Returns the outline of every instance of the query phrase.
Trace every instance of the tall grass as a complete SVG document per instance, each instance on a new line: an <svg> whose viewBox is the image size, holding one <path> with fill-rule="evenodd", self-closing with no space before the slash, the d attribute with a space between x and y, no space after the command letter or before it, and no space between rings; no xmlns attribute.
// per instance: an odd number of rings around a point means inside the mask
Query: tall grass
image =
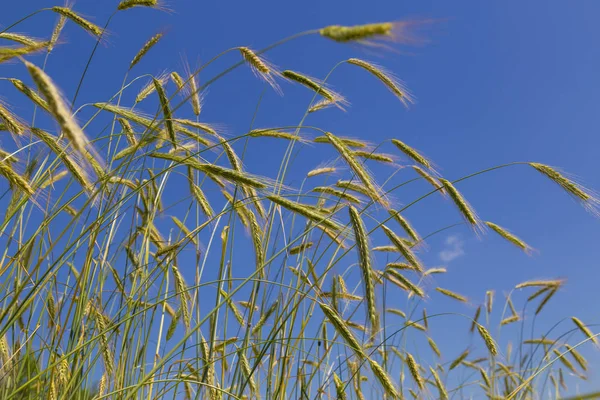
<svg viewBox="0 0 600 400"><path fill-rule="evenodd" d="M597 343L595 332L576 316L571 331L518 341L518 349L500 349L495 338L508 324L534 324L523 316L530 305L540 314L565 282L561 280L529 281L517 286L532 293L519 313L509 297L502 311L490 290L473 318L463 314L427 314L428 294L437 289L440 301L467 303L471 300L449 288L435 287L435 274L446 273L446 268L430 268L419 258L429 238L444 231L421 232L405 217L406 211L429 196L444 196L476 233L491 228L501 238L527 253L532 249L519 237L493 222L483 222L460 191L460 182L497 169L534 168L595 213L598 203L593 194L551 166L516 161L453 180L442 178L426 158L399 137L375 147L360 138L349 138L306 124L313 113L346 106L348 101L321 80L287 69L282 72L265 60L262 53L302 35L319 35L324 40L365 45L414 41L409 29L418 21L327 27L293 36L259 51L242 46L224 52L193 71L169 71L161 76L133 75L139 62L158 44L164 33L153 35L132 58L119 92L74 111L43 66L58 45L63 24L75 24L101 43L106 27L97 26L70 7L53 7L35 13L1 31L0 62L16 61L27 76L1 78L15 89L9 95L28 100L35 113L30 121L14 113L10 98L0 108L3 149L0 153L4 211L0 226L0 399L288 399L448 398L465 396L516 399L559 397L566 388L566 375L584 379L589 366L578 346L587 341ZM286 80L302 85L314 95L300 123L278 127L256 127L231 138L202 121L202 91L237 68L250 68L276 92ZM278 172L260 177L243 163L249 143L287 142ZM388 88L405 106L413 101L410 92L391 73L369 61L351 57L334 67L357 68ZM293 149L315 143L330 147L329 160L319 160L298 186L290 183ZM473 336L470 349L440 349L428 325L446 317L464 321L465 331L445 334ZM39 12L57 13L57 26L48 26L48 41L14 33L22 20L35 19ZM428 182L401 206L394 201L394 191L418 180ZM201 85L196 74L215 61L235 63ZM160 8L155 0L123 0L113 16L143 7ZM379 163L392 166L397 172L379 180L368 166ZM122 104L122 94L134 92L145 81L133 104ZM80 109L95 109L89 120L81 121ZM491 326L492 314L502 316L501 326ZM427 213L435 219L439 209Z"/></svg>

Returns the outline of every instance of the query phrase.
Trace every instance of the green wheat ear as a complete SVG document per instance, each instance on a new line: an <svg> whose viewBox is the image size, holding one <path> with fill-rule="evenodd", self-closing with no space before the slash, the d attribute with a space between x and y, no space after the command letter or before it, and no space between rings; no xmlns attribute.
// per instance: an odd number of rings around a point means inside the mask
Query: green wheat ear
<svg viewBox="0 0 600 400"><path fill-rule="evenodd" d="M156 34L149 39L142 47L134 57L131 62L129 67L130 71L135 65L139 63L144 56L160 41L164 35L164 33L160 33Z"/></svg>
<svg viewBox="0 0 600 400"><path fill-rule="evenodd" d="M159 3L158 2L157 0L123 0L118 4L117 9L120 10L124 10L129 9L135 7L157 7Z"/></svg>
<svg viewBox="0 0 600 400"><path fill-rule="evenodd" d="M71 9L66 7L53 6L51 10L70 20L94 36L99 37L103 34L103 29L92 23L78 14Z"/></svg>

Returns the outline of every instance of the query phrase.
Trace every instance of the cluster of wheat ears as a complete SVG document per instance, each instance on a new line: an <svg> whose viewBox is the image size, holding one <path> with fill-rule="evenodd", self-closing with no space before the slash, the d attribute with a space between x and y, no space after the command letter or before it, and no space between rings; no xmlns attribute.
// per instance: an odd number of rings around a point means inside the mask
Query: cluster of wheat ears
<svg viewBox="0 0 600 400"><path fill-rule="evenodd" d="M327 27L292 36L258 52L246 47L231 48L195 70L129 78L145 55L161 42L162 32L150 38L132 59L120 90L110 99L75 109L66 101L44 67L60 39L65 23L73 23L101 43L106 27L97 26L71 8L58 6L41 10L0 31L0 62L24 67L28 79L0 78L35 109L30 123L14 113L8 102L0 103L0 173L5 202L0 227L0 399L132 399L136 398L235 399L374 399L484 397L500 399L559 397L569 379L586 377L588 363L577 347L598 340L590 327L574 316L572 329L561 335L544 335L517 343L519 351L499 348L493 336L503 326L526 322L508 296L500 327L490 327L495 292L489 291L472 317L461 316L474 344L458 354L443 354L429 329L429 322L440 315L427 315L428 292L433 288L449 302L471 302L463 295L435 285L435 274L447 273L444 268L427 268L419 258L426 239L440 231L421 236L405 217L405 210L429 196L443 196L476 232L490 231L527 253L531 250L525 242L496 223L481 220L455 184L488 171L517 165L534 168L594 213L599 203L592 193L548 165L524 162L498 166L453 181L442 178L428 159L400 139L390 139L391 156L359 138L343 137L304 123L314 113L327 113L348 103L324 82L294 70L279 70L265 60L262 53L301 35L320 35L324 40L365 45L381 45L405 38L409 22ZM277 92L284 81L303 85L313 96L301 122L290 126L253 129L239 136L227 137L218 129L201 121L204 89L236 68L248 68ZM256 140L287 143L277 176L267 177L249 173L236 149ZM317 159L298 189L287 184L294 149L311 143L329 146L333 160L323 165ZM399 80L380 66L362 59L353 58L339 62L360 69L384 86L406 106L413 98ZM539 314L565 282L561 279L523 282L514 289L530 290L531 316ZM14 32L20 23L41 12L56 13L58 20L47 41ZM367 167L370 162L395 166L407 178L398 185L379 184ZM237 62L201 85L197 73L229 53L237 54ZM398 206L391 196L396 189L419 179L431 188ZM160 8L155 0L122 0L111 18L143 8ZM131 107L121 105L121 95L145 81ZM108 117L106 129L92 136L90 125L98 116ZM158 106L151 115L138 110L152 96ZM81 124L80 110L95 108L93 116ZM415 347L407 335L423 337L423 346ZM41 56L43 63L28 61Z"/></svg>

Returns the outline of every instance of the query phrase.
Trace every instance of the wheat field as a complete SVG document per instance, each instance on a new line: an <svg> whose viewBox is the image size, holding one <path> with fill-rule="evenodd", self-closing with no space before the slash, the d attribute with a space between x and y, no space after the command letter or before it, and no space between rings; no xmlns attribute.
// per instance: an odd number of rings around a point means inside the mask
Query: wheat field
<svg viewBox="0 0 600 400"><path fill-rule="evenodd" d="M359 70L370 84L387 87L389 96L379 101L397 102L400 109L412 105L415 97L400 79L362 52L333 66L327 75L318 78L267 60L268 51L309 35L338 45L387 52L403 41L412 21L386 22L352 26L333 25L296 34L262 49L234 47L193 68L189 63L157 75L139 72L141 62L159 47L166 31L149 37L132 57L117 93L81 106L76 100L86 75L74 77L76 90L67 95L44 67L57 47L70 45L60 39L64 25L71 24L101 47L108 41L109 21L102 27L70 6L52 6L0 28L0 62L22 71L20 77L2 76L3 100L0 104L0 179L3 213L0 223L0 399L424 399L481 398L498 399L597 398L595 393L565 397L570 382L585 380L591 366L584 353L599 345L594 328L574 314L569 324L535 337L511 336L511 345L501 347L497 338L506 328L518 325L527 332L538 314L547 313L567 282L563 277L525 281L506 291L519 290L528 296L522 305L488 288L479 288L482 299L474 299L436 283L439 274L460 273L422 261L429 248L428 240L459 224L481 240L502 240L529 256L535 249L509 229L479 214L461 191L461 182L478 179L495 170L509 175L527 168L556 184L556 196L569 195L596 217L599 203L595 194L555 167L536 162L512 162L451 179L442 175L434 163L399 135L374 145L359 134L349 137L312 125L312 116L349 110L351 100L327 82L340 67ZM202 118L206 91L238 69L250 69L267 91L281 97L291 85L307 90L313 100L301 111L302 118L285 126L255 126L236 136ZM446 207L427 210L431 218L453 212L462 222L423 233L406 216L408 210L434 196L444 200ZM278 143L280 164L270 175L257 174L245 159L253 144ZM439 346L430 324L442 324L451 317L465 327L454 334L468 339L470 346L448 349ZM20 24L41 13L54 13L56 21L44 39L20 33ZM135 12L142 8L169 11L155 0L121 0L112 16ZM289 179L296 149L307 149L312 167L300 181ZM222 61L226 67L208 79L198 79L204 68ZM27 101L34 118L21 117L12 101ZM454 311L427 314L436 301ZM379 174L381 164L394 173ZM96 47L86 62L93 65ZM111 34L110 41L128 39Z"/></svg>

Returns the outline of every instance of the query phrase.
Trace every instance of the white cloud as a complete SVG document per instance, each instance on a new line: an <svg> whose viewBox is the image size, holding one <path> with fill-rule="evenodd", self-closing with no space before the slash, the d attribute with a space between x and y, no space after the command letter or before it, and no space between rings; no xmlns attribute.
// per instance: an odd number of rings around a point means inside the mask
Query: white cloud
<svg viewBox="0 0 600 400"><path fill-rule="evenodd" d="M445 247L439 254L440 259L444 262L450 262L459 257L465 254L464 248L464 243L457 235L453 235L447 237L445 241Z"/></svg>

